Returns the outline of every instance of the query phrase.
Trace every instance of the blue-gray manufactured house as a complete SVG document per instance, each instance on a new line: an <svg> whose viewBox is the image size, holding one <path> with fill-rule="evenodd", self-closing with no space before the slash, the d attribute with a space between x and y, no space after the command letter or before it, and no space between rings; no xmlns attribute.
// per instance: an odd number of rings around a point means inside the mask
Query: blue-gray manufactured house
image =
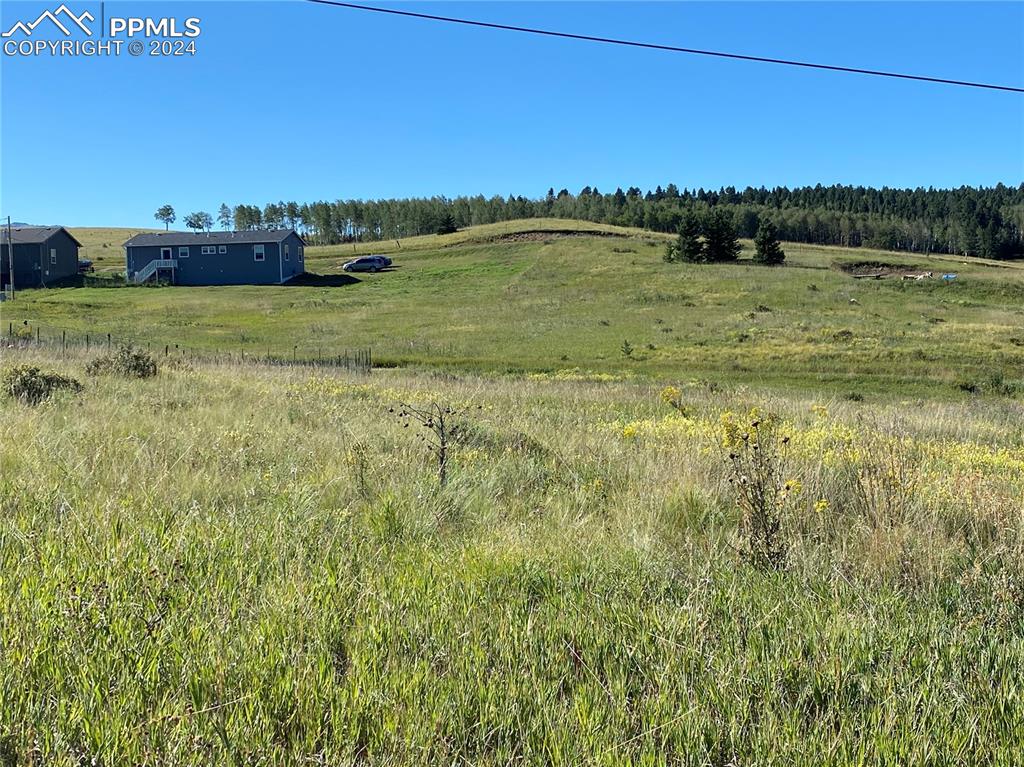
<svg viewBox="0 0 1024 767"><path fill-rule="evenodd" d="M0 286L11 285L9 248L13 245L13 283L15 289L47 286L78 274L78 251L81 245L64 227L54 226L50 227L15 227L10 230L11 243L8 242L8 227L0 227Z"/></svg>
<svg viewBox="0 0 1024 767"><path fill-rule="evenodd" d="M126 255L126 275L129 281L141 283L151 280L165 281L177 285L202 286L251 284L256 285L282 284L304 272L304 241L293 229L197 233L166 232L138 234L124 244Z"/></svg>

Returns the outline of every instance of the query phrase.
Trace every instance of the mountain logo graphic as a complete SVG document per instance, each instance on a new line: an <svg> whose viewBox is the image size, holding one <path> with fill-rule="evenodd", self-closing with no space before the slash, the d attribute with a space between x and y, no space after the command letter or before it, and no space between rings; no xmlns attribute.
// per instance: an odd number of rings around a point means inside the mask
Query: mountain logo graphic
<svg viewBox="0 0 1024 767"><path fill-rule="evenodd" d="M71 27L72 23L80 29L87 35L92 36L92 31L84 22L95 22L95 17L87 11L78 16L71 12L65 4L61 4L55 11L46 10L33 21L28 23L19 20L7 31L2 33L0 37L7 38L14 36L19 31L26 36L31 36L36 28L45 20L49 20L66 36L72 35Z"/></svg>

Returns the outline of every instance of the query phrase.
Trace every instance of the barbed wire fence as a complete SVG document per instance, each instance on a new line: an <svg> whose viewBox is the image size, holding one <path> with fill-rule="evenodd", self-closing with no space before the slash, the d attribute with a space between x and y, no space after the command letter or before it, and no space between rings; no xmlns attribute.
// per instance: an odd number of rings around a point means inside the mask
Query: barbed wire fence
<svg viewBox="0 0 1024 767"><path fill-rule="evenodd" d="M8 321L0 328L4 348L11 350L46 347L64 352L108 352L125 345L143 349L157 359L226 364L240 364L317 367L341 369L351 372L369 373L373 365L373 354L371 348L346 348L340 350L318 345L315 352L306 346L301 349L297 343L286 349L269 345L264 349L253 346L244 350L218 349L203 349L175 342L134 337L127 334L100 331L62 328L30 320Z"/></svg>

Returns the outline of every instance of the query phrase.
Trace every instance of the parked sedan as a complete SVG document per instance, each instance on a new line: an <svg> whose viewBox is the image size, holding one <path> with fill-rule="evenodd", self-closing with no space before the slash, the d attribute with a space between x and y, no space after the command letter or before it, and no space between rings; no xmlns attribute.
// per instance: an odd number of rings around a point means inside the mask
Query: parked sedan
<svg viewBox="0 0 1024 767"><path fill-rule="evenodd" d="M95 271L95 269L92 261L88 259L79 259L78 264L78 269L79 273L90 273Z"/></svg>
<svg viewBox="0 0 1024 767"><path fill-rule="evenodd" d="M350 272L358 272L363 271L376 272L388 265L378 256L364 256L345 263L342 267L343 271Z"/></svg>

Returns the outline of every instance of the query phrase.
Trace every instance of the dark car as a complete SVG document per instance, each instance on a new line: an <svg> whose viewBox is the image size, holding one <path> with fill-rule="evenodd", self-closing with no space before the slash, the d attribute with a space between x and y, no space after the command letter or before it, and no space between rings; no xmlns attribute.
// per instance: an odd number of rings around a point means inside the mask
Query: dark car
<svg viewBox="0 0 1024 767"><path fill-rule="evenodd" d="M364 256L345 263L342 267L343 271L350 272L358 272L363 271L376 272L386 267L389 264L384 262L380 256Z"/></svg>
<svg viewBox="0 0 1024 767"><path fill-rule="evenodd" d="M78 269L79 273L90 273L95 271L95 269L92 261L88 259L79 259L78 264Z"/></svg>

